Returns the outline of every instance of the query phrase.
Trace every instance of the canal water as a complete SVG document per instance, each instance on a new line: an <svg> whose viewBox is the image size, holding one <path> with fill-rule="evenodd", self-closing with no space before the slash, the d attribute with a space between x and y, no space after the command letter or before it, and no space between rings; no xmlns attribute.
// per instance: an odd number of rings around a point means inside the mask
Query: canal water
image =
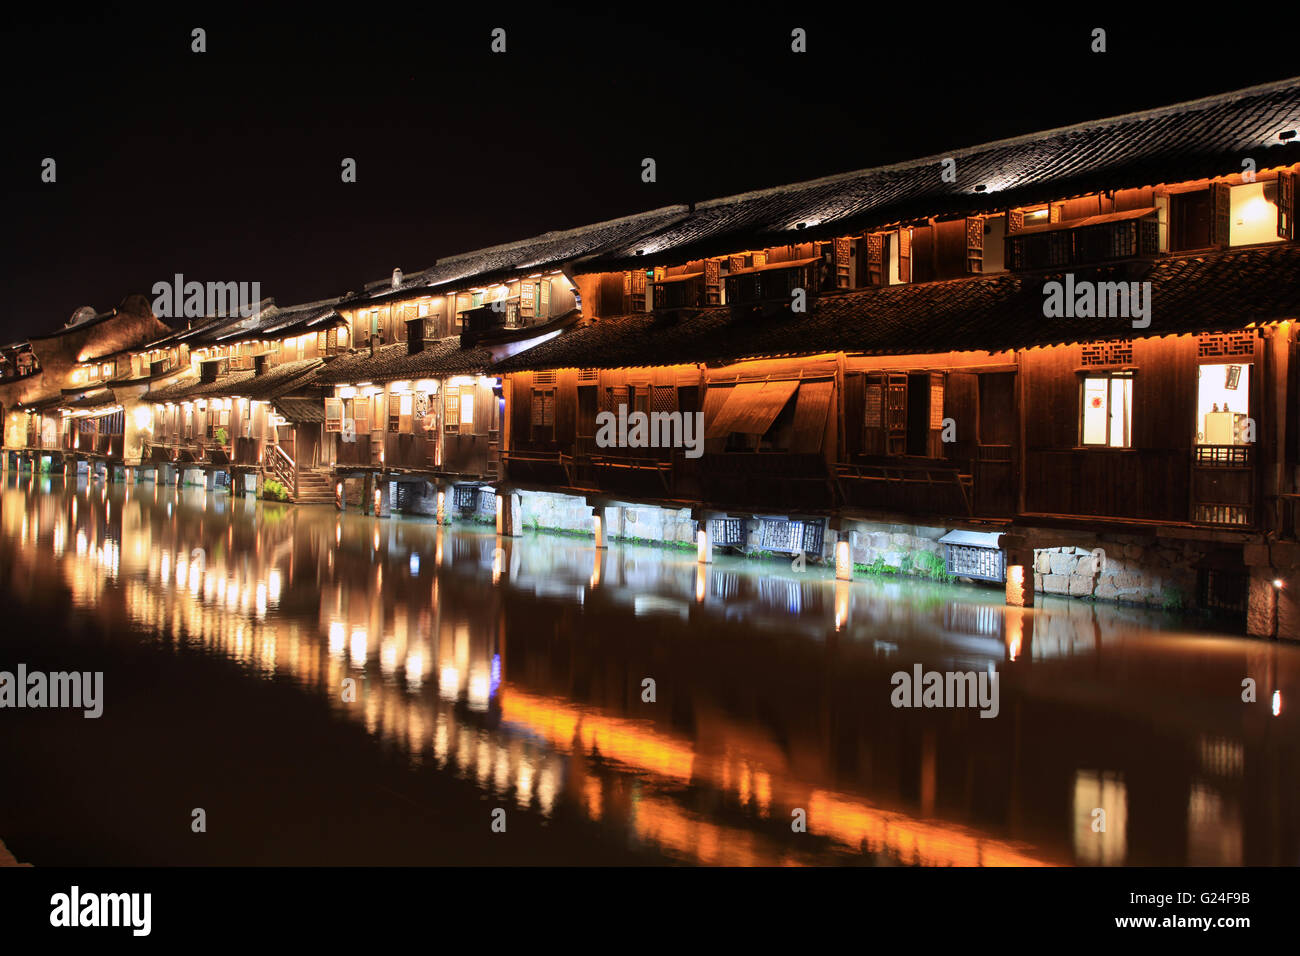
<svg viewBox="0 0 1300 956"><path fill-rule="evenodd" d="M590 539L540 534L499 540L490 528L263 503L196 489L9 475L0 494L0 670L103 672L102 717L67 709L0 709L0 837L18 859L40 866L131 864L496 864L1219 865L1300 863L1299 648L1230 635L1202 620L1096 603L1043 599L1035 610L1006 609L999 589L883 578L838 582L825 569L723 556L701 568L692 552L615 544L598 553ZM997 674L997 707L896 707L894 674L934 671ZM1243 702L1243 679L1254 680L1256 702Z"/></svg>

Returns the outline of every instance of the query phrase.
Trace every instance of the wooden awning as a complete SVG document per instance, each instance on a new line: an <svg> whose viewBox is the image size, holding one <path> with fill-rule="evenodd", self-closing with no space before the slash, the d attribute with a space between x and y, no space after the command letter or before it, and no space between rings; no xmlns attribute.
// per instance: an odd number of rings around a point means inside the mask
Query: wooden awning
<svg viewBox="0 0 1300 956"><path fill-rule="evenodd" d="M795 260L787 260L767 263L761 266L746 268L732 271L722 278L800 267L821 261L820 256Z"/></svg>
<svg viewBox="0 0 1300 956"><path fill-rule="evenodd" d="M812 454L821 450L831 406L833 393L833 380L804 381L799 386L790 451L799 454Z"/></svg>
<svg viewBox="0 0 1300 956"><path fill-rule="evenodd" d="M1143 218L1157 213L1157 207L1142 208L1053 223L1027 227L1007 234L1009 238L1059 231L1076 229L1084 227Z"/></svg>
<svg viewBox="0 0 1300 956"><path fill-rule="evenodd" d="M705 438L722 438L733 432L763 435L799 387L798 380L783 380L763 382L743 382L734 386L712 422L706 422Z"/></svg>

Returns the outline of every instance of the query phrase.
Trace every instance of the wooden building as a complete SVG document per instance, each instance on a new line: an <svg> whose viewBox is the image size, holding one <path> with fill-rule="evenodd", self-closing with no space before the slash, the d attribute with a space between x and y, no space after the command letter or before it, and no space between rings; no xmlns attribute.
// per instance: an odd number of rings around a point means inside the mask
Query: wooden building
<svg viewBox="0 0 1300 956"><path fill-rule="evenodd" d="M1300 251L1295 242L1296 186L1300 176L1300 82L1291 81L959 153L957 181L942 178L934 159L698 204L684 220L583 263L574 280L590 307L576 330L499 364L508 410L503 440L507 488L566 491L594 503L641 502L694 510L702 530L720 516L771 516L837 533L858 521L997 531L1012 574L1026 583L1037 551L1069 545L1101 532L1197 541L1210 581L1250 575L1250 588L1203 587L1195 603L1249 605L1252 633L1300 635L1300 605L1286 588L1300 581L1300 554L1267 543L1294 540L1298 433L1293 323L1300 315ZM703 448L640 440L620 422L617 441L601 441L600 424L621 409L668 435L675 416L703 415ZM1043 157L1069 156L1068 173Z"/></svg>
<svg viewBox="0 0 1300 956"><path fill-rule="evenodd" d="M185 372L149 389L142 399L151 407L151 431L143 461L154 466L230 475L237 486L244 477L277 480L286 490L290 499L299 503L332 501L324 432L324 416L311 378L328 360L347 351L351 331L330 300L282 308L269 303L248 319L217 320L206 324L183 345L189 360Z"/></svg>
<svg viewBox="0 0 1300 956"><path fill-rule="evenodd" d="M130 295L115 308L101 314L88 307L79 309L61 329L51 335L37 336L7 350L8 359L0 367L0 412L3 416L5 458L15 455L48 458L52 464L61 466L68 451L91 460L120 459L124 422L121 403L106 384L124 374L129 350L170 331L155 315L144 296Z"/></svg>

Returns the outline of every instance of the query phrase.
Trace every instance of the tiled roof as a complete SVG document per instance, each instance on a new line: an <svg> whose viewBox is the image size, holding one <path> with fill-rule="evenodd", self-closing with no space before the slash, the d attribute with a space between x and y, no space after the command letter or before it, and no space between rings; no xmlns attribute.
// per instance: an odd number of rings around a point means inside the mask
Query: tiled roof
<svg viewBox="0 0 1300 956"><path fill-rule="evenodd" d="M1133 329L1129 320L1112 318L1058 319L1044 317L1043 283L1062 276L1003 274L822 295L811 302L810 312L765 318L734 317L727 306L696 310L672 324L647 313L600 319L498 363L493 371L578 367L607 368L726 361L778 355L807 355L839 351L867 354L921 354L954 351L996 351L1064 343L1177 333L1227 331L1261 322L1300 317L1300 247L1291 243L1160 259L1131 272L1120 266L1073 270L1077 280L1152 282L1151 323L1147 329Z"/></svg>
<svg viewBox="0 0 1300 956"><path fill-rule="evenodd" d="M226 342L250 337L277 338L326 329L344 321L335 308L336 299L282 308L272 306L250 317L230 323L214 335L215 341Z"/></svg>
<svg viewBox="0 0 1300 956"><path fill-rule="evenodd" d="M303 385L313 371L322 365L321 359L306 359L272 367L260 376L251 371L240 371L218 376L215 381L206 383L193 380L152 389L143 396L142 400L157 402L188 400L196 398L238 396L259 400L273 399Z"/></svg>
<svg viewBox="0 0 1300 956"><path fill-rule="evenodd" d="M332 299L278 308L272 300L264 300L260 309L249 317L233 316L206 317L194 320L191 326L140 346L132 351L145 351L160 348L166 348L184 343L194 348L253 336L275 338L327 327L344 321L334 308L336 300Z"/></svg>
<svg viewBox="0 0 1300 956"><path fill-rule="evenodd" d="M926 218L980 213L1111 189L1132 188L1239 173L1247 156L1261 169L1300 162L1300 77L1203 99L952 151L941 155L737 195L698 204L689 216L648 237L643 235L595 258L603 266L676 261L752 248L796 243L867 228ZM940 172L944 158L955 160L955 182L945 182ZM1294 135L1285 142L1278 135L1289 130Z"/></svg>
<svg viewBox="0 0 1300 956"><path fill-rule="evenodd" d="M513 274L576 263L586 272L670 263L753 248L811 241L858 230L927 218L982 213L1089 193L1240 173L1247 156L1261 169L1300 162L1300 134L1283 141L1278 135L1288 130L1300 133L1300 77L1197 100L964 148L938 155L720 198L688 206L675 206L440 259L433 267L405 276L396 290L388 279L370 283L354 303L499 281ZM944 159L955 160L955 181L947 183L942 175Z"/></svg>
<svg viewBox="0 0 1300 956"><path fill-rule="evenodd" d="M686 217L689 212L688 206L671 206L643 213L566 230L551 232L531 238L443 258L432 267L404 276L400 286L394 290L390 280L382 280L368 284L363 293L350 301L360 302L377 300L394 295L404 295L496 281L519 272L532 272L555 268L581 258L615 251L635 242L637 237L654 233Z"/></svg>
<svg viewBox="0 0 1300 956"><path fill-rule="evenodd" d="M323 399L279 398L274 400L274 407L287 419L296 423L318 423L325 421Z"/></svg>
<svg viewBox="0 0 1300 956"><path fill-rule="evenodd" d="M476 374L485 371L492 363L492 351L487 348L461 348L459 335L425 343L424 350L409 356L407 342L399 342L381 347L375 356L364 350L339 357L331 361L313 380L316 384L344 384L362 381L386 381L424 378L460 374Z"/></svg>

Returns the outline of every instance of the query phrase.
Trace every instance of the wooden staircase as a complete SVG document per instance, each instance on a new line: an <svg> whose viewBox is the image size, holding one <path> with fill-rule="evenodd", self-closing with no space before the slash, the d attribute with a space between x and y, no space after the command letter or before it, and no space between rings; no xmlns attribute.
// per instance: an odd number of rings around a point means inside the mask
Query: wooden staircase
<svg viewBox="0 0 1300 956"><path fill-rule="evenodd" d="M326 472L302 471L297 474L296 490L293 496L293 502L301 504L313 504L334 503L334 478Z"/></svg>
<svg viewBox="0 0 1300 956"><path fill-rule="evenodd" d="M295 503L313 504L334 502L334 480L328 472L299 469L291 457L279 445L267 445L263 463L264 473L282 483L289 492L289 499Z"/></svg>

